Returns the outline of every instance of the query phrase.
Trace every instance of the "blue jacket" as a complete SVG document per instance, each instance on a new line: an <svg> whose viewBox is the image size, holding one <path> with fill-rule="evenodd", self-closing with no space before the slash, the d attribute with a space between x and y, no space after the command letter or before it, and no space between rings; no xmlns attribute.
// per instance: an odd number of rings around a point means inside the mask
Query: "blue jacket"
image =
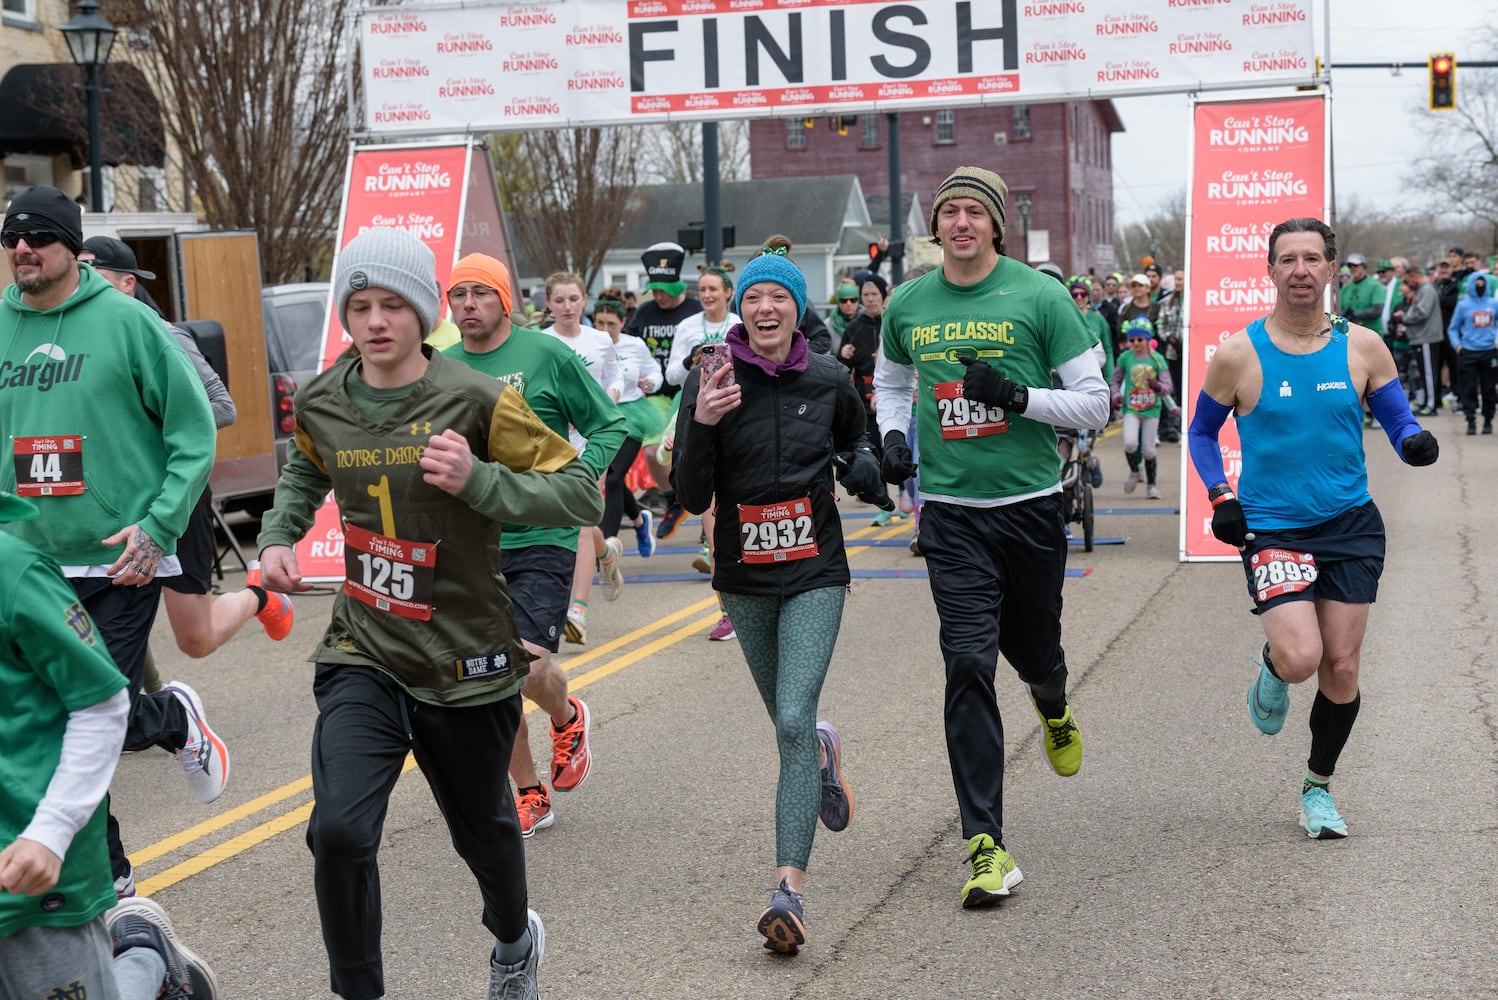
<svg viewBox="0 0 1498 1000"><path fill-rule="evenodd" d="M1494 276L1488 273L1477 272L1468 276L1466 283L1466 296L1456 306L1448 330L1448 337L1453 345L1462 350L1492 350L1495 346L1495 324L1498 320L1498 300L1493 295Z"/></svg>

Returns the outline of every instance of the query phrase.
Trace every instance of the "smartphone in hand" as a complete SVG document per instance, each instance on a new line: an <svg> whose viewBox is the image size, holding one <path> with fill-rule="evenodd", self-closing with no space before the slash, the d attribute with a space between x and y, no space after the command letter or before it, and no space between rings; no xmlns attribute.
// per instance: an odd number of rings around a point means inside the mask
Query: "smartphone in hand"
<svg viewBox="0 0 1498 1000"><path fill-rule="evenodd" d="M725 342L701 345L701 379L704 381L720 368L728 367L729 371L722 379L719 387L727 387L736 384L735 375L732 369L732 359L729 345Z"/></svg>

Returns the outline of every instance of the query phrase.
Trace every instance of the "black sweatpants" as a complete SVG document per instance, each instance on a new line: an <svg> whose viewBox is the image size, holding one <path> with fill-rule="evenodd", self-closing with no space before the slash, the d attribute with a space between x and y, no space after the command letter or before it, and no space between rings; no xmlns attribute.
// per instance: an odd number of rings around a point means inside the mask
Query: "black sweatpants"
<svg viewBox="0 0 1498 1000"><path fill-rule="evenodd" d="M1492 421L1498 401L1494 394L1498 389L1498 352L1492 349L1484 350L1467 349L1460 352L1458 361L1459 383L1459 393L1464 415L1469 425L1475 421L1479 408L1485 422Z"/></svg>
<svg viewBox="0 0 1498 1000"><path fill-rule="evenodd" d="M605 473L605 504L600 526L605 538L616 536L624 516L634 520L638 518L640 511L639 504L626 482L628 472L641 448L641 441L628 437L616 453Z"/></svg>
<svg viewBox="0 0 1498 1000"><path fill-rule="evenodd" d="M128 680L129 713L123 750L136 751L158 746L171 753L181 749L187 740L187 712L180 701L169 693L142 694L145 655L159 605L162 587L159 577L142 587L116 586L108 577L77 577L68 579L84 608L88 611L114 661ZM111 810L107 814L106 833L113 878L120 878L130 870L116 818Z"/></svg>
<svg viewBox="0 0 1498 1000"><path fill-rule="evenodd" d="M1060 493L1006 506L981 509L928 500L922 514L920 541L940 622L939 643L946 667L945 722L949 758L965 839L985 832L1002 842L1003 728L994 688L998 654L1002 653L1024 682L1044 700L1064 700L1067 671L1059 634L1067 547Z"/></svg>
<svg viewBox="0 0 1498 1000"><path fill-rule="evenodd" d="M526 931L528 901L523 843L506 773L520 716L521 695L474 707L445 708L416 701L394 679L373 667L319 663L313 687L319 713L314 730L311 763L315 801L306 840L314 856L314 884L333 991L347 1000L372 1000L385 994L380 943L382 920L377 854L390 797L408 751L412 751L447 823L454 847L477 879L484 903L482 923L499 941L517 942Z"/></svg>

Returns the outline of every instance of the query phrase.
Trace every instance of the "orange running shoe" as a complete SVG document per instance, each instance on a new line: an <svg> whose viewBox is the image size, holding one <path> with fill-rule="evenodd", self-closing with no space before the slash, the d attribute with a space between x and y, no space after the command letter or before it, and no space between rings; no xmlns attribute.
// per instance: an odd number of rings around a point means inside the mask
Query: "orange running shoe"
<svg viewBox="0 0 1498 1000"><path fill-rule="evenodd" d="M580 699L569 695L568 701L574 708L576 714L571 721L559 729L553 726L551 730L553 745L552 772L553 786L557 792L566 792L576 789L586 780L591 769L591 755L589 743L590 717L588 706Z"/></svg>
<svg viewBox="0 0 1498 1000"><path fill-rule="evenodd" d="M515 801L522 837L529 840L537 830L547 828L554 824L555 817L551 809L549 794L544 784L530 788L518 790Z"/></svg>
<svg viewBox="0 0 1498 1000"><path fill-rule="evenodd" d="M261 623L267 635L274 641L280 641L286 638L291 631L294 623L294 612L292 604L286 595L276 592L267 591L267 602L265 608L257 612L256 617ZM261 572L258 567L246 571L246 587L261 587Z"/></svg>

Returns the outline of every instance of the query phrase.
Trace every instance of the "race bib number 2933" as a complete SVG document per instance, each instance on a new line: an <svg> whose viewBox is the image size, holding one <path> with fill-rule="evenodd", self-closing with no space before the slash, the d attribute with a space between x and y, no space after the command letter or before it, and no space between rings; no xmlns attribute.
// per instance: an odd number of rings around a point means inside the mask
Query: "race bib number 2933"
<svg viewBox="0 0 1498 1000"><path fill-rule="evenodd" d="M1001 408L966 399L963 394L963 383L959 381L936 383L933 388L941 436L945 439L961 439L1005 433L1009 429L1005 413Z"/></svg>

